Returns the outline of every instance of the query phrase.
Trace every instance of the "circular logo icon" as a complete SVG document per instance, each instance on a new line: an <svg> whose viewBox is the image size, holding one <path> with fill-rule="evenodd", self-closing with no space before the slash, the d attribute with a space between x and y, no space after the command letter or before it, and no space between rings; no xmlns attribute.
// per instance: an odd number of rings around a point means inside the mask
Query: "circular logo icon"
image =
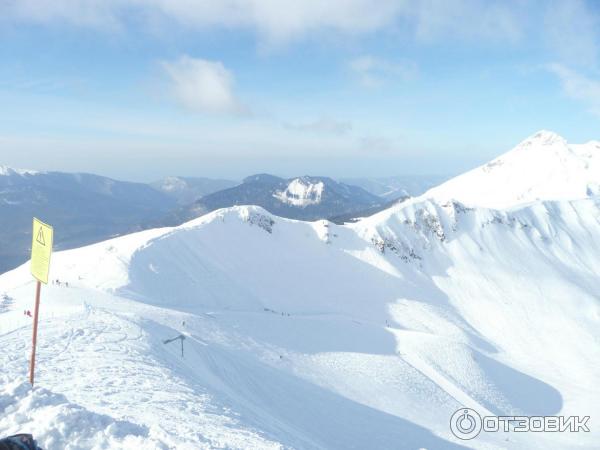
<svg viewBox="0 0 600 450"><path fill-rule="evenodd" d="M456 411L452 416L450 422L450 427L453 434L458 438L462 440L469 440L475 438L480 432L482 428L482 420L480 415L472 409L468 408L463 408Z"/></svg>

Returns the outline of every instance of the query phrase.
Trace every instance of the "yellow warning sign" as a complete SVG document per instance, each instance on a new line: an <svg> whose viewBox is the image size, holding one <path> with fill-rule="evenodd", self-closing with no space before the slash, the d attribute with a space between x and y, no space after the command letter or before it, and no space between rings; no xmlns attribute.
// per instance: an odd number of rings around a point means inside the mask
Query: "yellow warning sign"
<svg viewBox="0 0 600 450"><path fill-rule="evenodd" d="M37 219L33 218L33 234L31 254L31 274L39 281L47 284L48 280L50 261L52 251L53 239L53 228Z"/></svg>

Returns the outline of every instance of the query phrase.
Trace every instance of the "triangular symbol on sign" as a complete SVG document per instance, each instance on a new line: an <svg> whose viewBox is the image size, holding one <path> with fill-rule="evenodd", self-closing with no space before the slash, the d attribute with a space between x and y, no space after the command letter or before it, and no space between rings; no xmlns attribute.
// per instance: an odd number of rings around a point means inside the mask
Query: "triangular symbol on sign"
<svg viewBox="0 0 600 450"><path fill-rule="evenodd" d="M40 228L37 235L36 241L40 244L44 246L45 246L45 241L42 227L40 227Z"/></svg>

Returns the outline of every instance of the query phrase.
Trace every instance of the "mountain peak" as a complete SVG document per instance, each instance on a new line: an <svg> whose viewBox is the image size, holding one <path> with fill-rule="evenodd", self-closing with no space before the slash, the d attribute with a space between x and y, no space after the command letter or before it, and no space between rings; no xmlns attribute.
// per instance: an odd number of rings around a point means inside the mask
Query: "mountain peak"
<svg viewBox="0 0 600 450"><path fill-rule="evenodd" d="M187 183L181 177L173 176L168 176L157 182L157 186L159 186L161 190L169 192L174 191L185 189L187 187Z"/></svg>
<svg viewBox="0 0 600 450"><path fill-rule="evenodd" d="M522 149L531 147L544 146L552 146L558 144L567 145L567 141L563 137L556 133L552 131L544 130L540 130L523 141L515 148Z"/></svg>
<svg viewBox="0 0 600 450"><path fill-rule="evenodd" d="M457 200L469 206L503 209L540 200L571 200L588 197L596 192L600 192L600 150L595 141L585 144L570 144L563 138L554 132L542 130L529 137L511 150L486 164L452 179L428 191L424 196L434 198L441 201Z"/></svg>
<svg viewBox="0 0 600 450"><path fill-rule="evenodd" d="M0 176L21 175L33 175L39 172L36 171L20 169L16 169L8 166L2 165L0 165Z"/></svg>
<svg viewBox="0 0 600 450"><path fill-rule="evenodd" d="M284 181L282 178L270 174L264 173L252 175L243 179L243 183L262 183L275 184Z"/></svg>

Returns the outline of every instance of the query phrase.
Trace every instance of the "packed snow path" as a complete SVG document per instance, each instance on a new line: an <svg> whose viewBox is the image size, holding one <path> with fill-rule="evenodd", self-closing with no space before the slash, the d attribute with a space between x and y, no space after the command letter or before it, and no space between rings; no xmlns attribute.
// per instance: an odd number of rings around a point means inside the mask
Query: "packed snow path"
<svg viewBox="0 0 600 450"><path fill-rule="evenodd" d="M238 328L220 314L193 315L167 312L159 308L140 307L146 318L130 313L137 308L130 302L121 298L122 305L111 305L111 300L102 295L80 302L81 289L49 288L45 291L45 304L55 301L69 303L70 315L41 320L37 382L59 392L69 392L69 400L92 408L99 413L149 427L142 435L146 439L155 439L167 448L278 448L283 444L298 448L330 448L340 446L347 448L393 448L401 441L411 449L426 446L454 448L428 431L402 419L358 404L290 375L287 358L263 348L258 359L249 357L244 349L258 346L233 331L226 337L215 323L225 320L224 328ZM29 326L20 326L3 335L3 349L12 349L0 352L0 359L6 372L25 380L31 331ZM181 358L178 345L166 347L161 340L183 330L199 330L201 334L189 333L185 343L185 357ZM149 318L154 316L166 323L179 324L177 329L161 325ZM263 312L277 321L282 321L281 315ZM44 441L53 449L58 442L49 438ZM140 436L130 435L127 443ZM114 313L106 309L106 305L114 307ZM17 432L16 423L8 431ZM52 430L42 430L42 438ZM235 323L240 316L233 313ZM241 340L233 345L231 339Z"/></svg>

